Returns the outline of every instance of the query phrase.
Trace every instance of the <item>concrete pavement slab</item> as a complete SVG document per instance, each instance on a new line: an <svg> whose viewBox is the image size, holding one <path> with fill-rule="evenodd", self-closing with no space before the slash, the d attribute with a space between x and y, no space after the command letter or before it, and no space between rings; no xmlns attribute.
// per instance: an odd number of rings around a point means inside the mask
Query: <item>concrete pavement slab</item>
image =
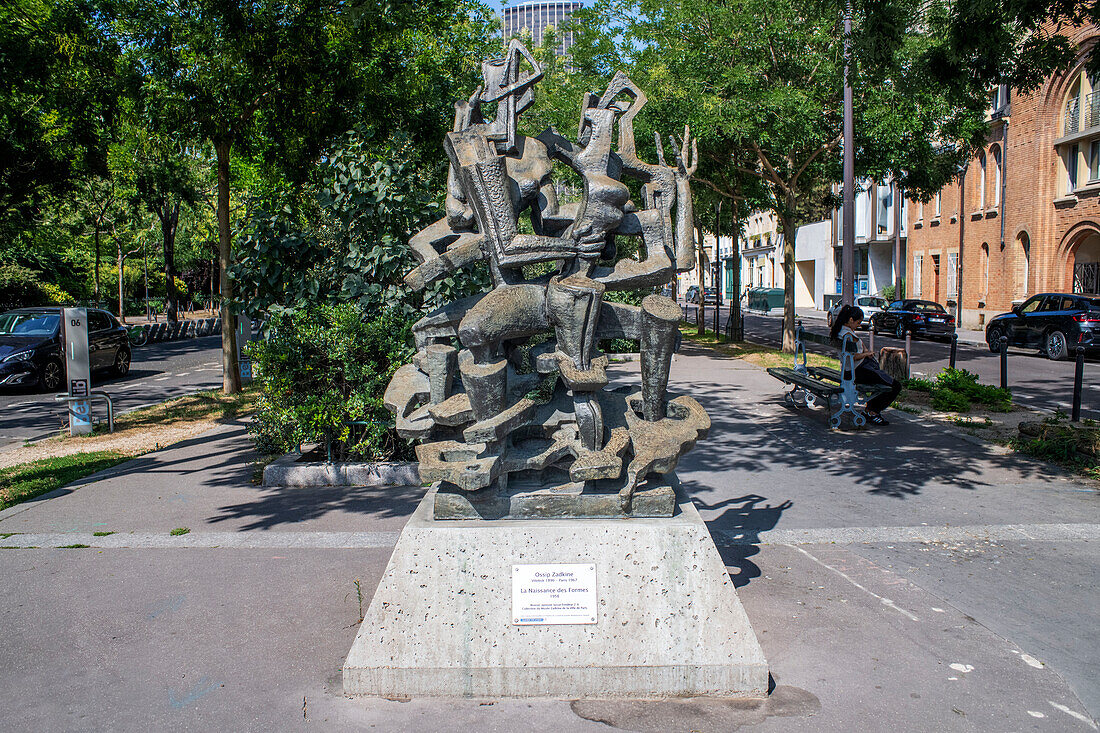
<svg viewBox="0 0 1100 733"><path fill-rule="evenodd" d="M296 489L265 488L254 483L256 457L242 422L233 422L199 437L138 458L61 490L50 501L31 501L0 513L0 532L38 532L149 531L166 533L181 526L196 532L263 530L302 531L358 531L369 521L372 531L399 531L425 491L420 487L320 487Z"/></svg>

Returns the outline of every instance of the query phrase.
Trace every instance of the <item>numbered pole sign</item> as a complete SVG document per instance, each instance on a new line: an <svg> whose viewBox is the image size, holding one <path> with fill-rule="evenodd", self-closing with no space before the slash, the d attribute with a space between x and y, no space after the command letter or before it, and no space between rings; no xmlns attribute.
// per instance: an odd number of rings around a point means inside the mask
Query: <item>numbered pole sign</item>
<svg viewBox="0 0 1100 733"><path fill-rule="evenodd" d="M250 384L253 378L252 365L246 348L251 336L251 322L247 315L241 313L236 317L237 324L236 343L239 371L242 386Z"/></svg>
<svg viewBox="0 0 1100 733"><path fill-rule="evenodd" d="M67 392L70 397L89 397L91 386L87 316L87 310L83 308L64 308L63 313L63 330L67 385ZM92 432L91 399L69 400L70 435L88 434Z"/></svg>

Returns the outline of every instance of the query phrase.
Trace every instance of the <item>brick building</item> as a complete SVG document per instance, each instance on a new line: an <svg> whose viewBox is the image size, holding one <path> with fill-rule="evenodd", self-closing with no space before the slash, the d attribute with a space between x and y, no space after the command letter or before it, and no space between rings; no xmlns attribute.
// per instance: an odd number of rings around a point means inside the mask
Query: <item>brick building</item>
<svg viewBox="0 0 1100 733"><path fill-rule="evenodd" d="M1002 86L992 94L991 123L986 146L969 163L965 171L928 203L912 202L907 211L908 225L906 281L909 296L934 300L959 309L960 322L964 327L981 328L992 317L1032 294L1046 291L1100 294L1100 79L1090 79L1084 68L1086 56L1100 39L1100 29L1090 25L1066 33L1079 50L1075 64L1067 71L1053 76L1031 94L1018 94Z"/></svg>

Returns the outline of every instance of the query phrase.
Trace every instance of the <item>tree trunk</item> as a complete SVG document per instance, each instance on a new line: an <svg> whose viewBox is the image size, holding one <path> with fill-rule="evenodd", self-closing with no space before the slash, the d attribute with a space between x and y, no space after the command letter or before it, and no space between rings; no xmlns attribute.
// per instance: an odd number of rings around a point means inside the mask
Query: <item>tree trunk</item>
<svg viewBox="0 0 1100 733"><path fill-rule="evenodd" d="M740 251L740 239L742 227L742 223L739 216L740 210L735 200L734 207L735 218L732 233L732 250L734 259L732 293L730 304L730 317L733 321L734 333L739 335L738 341L744 341L744 333L740 329L742 315L741 302L741 277L742 259Z"/></svg>
<svg viewBox="0 0 1100 733"><path fill-rule="evenodd" d="M95 264L95 285L94 289L95 297L95 304L98 306L100 298L100 220L97 218L94 225Z"/></svg>
<svg viewBox="0 0 1100 733"><path fill-rule="evenodd" d="M174 244L177 228L180 205L178 201L173 205L166 202L158 209L158 217L161 223L166 282L167 320L173 322L178 320L178 302L179 298L175 283L176 271L174 260Z"/></svg>
<svg viewBox="0 0 1100 733"><path fill-rule="evenodd" d="M792 214L787 213L779 216L783 229L784 238L783 253L784 285L784 304L782 350L787 353L795 353L795 248L797 232L797 223ZM788 212L793 212L795 208L795 202L792 196L787 196L786 208Z"/></svg>
<svg viewBox="0 0 1100 733"><path fill-rule="evenodd" d="M229 188L229 159L231 144L231 139L222 139L215 143L217 158L217 212L219 243L219 260L218 264L220 285L222 329L223 388L224 394L235 394L241 392L241 383L236 348L236 319L231 305L232 293L232 285L227 272L231 263L231 246L229 220L230 193Z"/></svg>
<svg viewBox="0 0 1100 733"><path fill-rule="evenodd" d="M124 312L123 308L124 304L124 270L125 254L123 253L121 243L116 242L117 254L118 284L118 314L120 321L124 321Z"/></svg>
<svg viewBox="0 0 1100 733"><path fill-rule="evenodd" d="M706 267L706 253L704 245L704 232L701 226L696 225L696 238L698 250L697 265L698 287L698 300L696 314L698 329L697 333L701 336L705 334L705 322L703 316L705 301L705 291L704 287Z"/></svg>

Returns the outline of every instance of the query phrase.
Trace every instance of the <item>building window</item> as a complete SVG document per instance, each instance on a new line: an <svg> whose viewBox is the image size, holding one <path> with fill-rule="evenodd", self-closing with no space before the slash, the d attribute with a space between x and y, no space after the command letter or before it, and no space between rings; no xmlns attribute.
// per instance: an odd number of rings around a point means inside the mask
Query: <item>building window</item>
<svg viewBox="0 0 1100 733"><path fill-rule="evenodd" d="M1019 245L1020 266L1017 271L1019 279L1017 283L1017 296L1021 298L1025 297L1029 291L1030 238L1026 232L1021 232L1016 239Z"/></svg>
<svg viewBox="0 0 1100 733"><path fill-rule="evenodd" d="M993 187L992 194L992 207L996 207L1000 206L1000 201L1002 185L1002 177L1001 150L999 146L993 146L991 150L993 166L992 177L992 183Z"/></svg>
<svg viewBox="0 0 1100 733"><path fill-rule="evenodd" d="M1080 67L1070 75L1066 86L1068 90L1062 108L1061 131L1064 141L1057 146L1065 174L1063 195L1068 196L1088 182L1100 179L1100 129L1100 86L1097 79L1090 76ZM1086 181L1082 181L1082 175L1087 175Z"/></svg>
<svg viewBox="0 0 1100 733"><path fill-rule="evenodd" d="M940 192L936 192L934 199L934 218L939 219L941 215L942 196Z"/></svg>
<svg viewBox="0 0 1100 733"><path fill-rule="evenodd" d="M893 233L893 185L880 184L876 186L876 235L888 235Z"/></svg>
<svg viewBox="0 0 1100 733"><path fill-rule="evenodd" d="M957 282L958 253L948 253L946 280L947 292L948 297L956 297L958 293Z"/></svg>
<svg viewBox="0 0 1100 733"><path fill-rule="evenodd" d="M1066 171L1066 194L1072 194L1077 187L1078 175L1078 160L1080 153L1080 149L1079 145L1075 144L1068 148L1065 161Z"/></svg>
<svg viewBox="0 0 1100 733"><path fill-rule="evenodd" d="M923 209L924 203L918 201L917 206L917 222L923 221Z"/></svg>
<svg viewBox="0 0 1100 733"><path fill-rule="evenodd" d="M913 272L911 278L910 288L914 297L920 297L922 293L922 279L923 259L923 255L915 255L913 263Z"/></svg>
<svg viewBox="0 0 1100 733"><path fill-rule="evenodd" d="M981 246L982 270L982 283L981 292L983 301L988 296L989 276L989 244L984 242Z"/></svg>
<svg viewBox="0 0 1100 733"><path fill-rule="evenodd" d="M978 152L978 164L977 199L977 211L985 209L986 193L986 156L983 150Z"/></svg>

